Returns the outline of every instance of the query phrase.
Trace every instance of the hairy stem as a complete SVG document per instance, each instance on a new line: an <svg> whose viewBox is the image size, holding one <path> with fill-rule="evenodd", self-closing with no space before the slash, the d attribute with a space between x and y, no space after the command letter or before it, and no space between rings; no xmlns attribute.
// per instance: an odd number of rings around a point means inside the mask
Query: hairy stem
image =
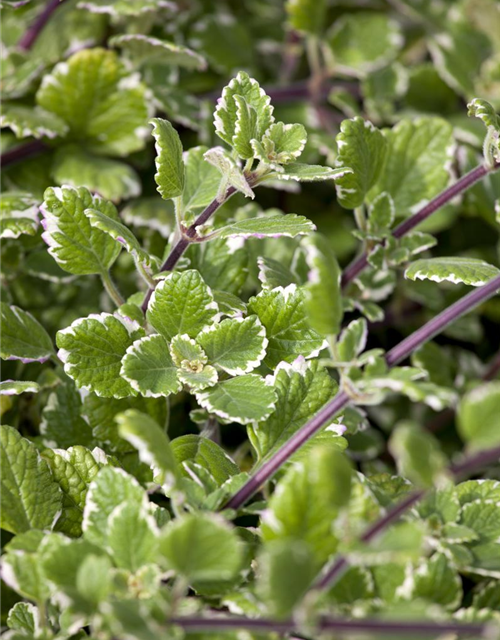
<svg viewBox="0 0 500 640"><path fill-rule="evenodd" d="M375 619L348 619L328 617L322 617L315 626L316 632L332 631L344 634L357 634L364 633L400 636L404 634L434 637L444 634L472 635L478 637L486 636L490 628L488 624L470 623L461 623L453 621L399 621ZM211 632L224 630L241 629L270 633L285 634L299 631L296 623L292 620L286 620L282 621L263 618L258 619L254 618L229 616L207 617L186 616L170 619L172 624L179 626L188 631L204 631Z"/></svg>
<svg viewBox="0 0 500 640"><path fill-rule="evenodd" d="M125 301L111 277L110 273L107 271L101 274L101 279L103 284L106 291L117 307L121 306Z"/></svg>
<svg viewBox="0 0 500 640"><path fill-rule="evenodd" d="M197 228L206 223L220 206L226 202L237 190L233 187L229 187L223 200L214 199L206 208L195 220L173 247L168 257L161 268L161 272L173 270L179 260L195 237L197 232ZM142 306L142 310L146 312L149 302L155 288L150 288L146 294Z"/></svg>
<svg viewBox="0 0 500 640"><path fill-rule="evenodd" d="M408 233L434 213L458 195L464 192L484 177L491 171L500 168L500 165L490 169L485 165L480 165L475 168L463 176L456 182L433 199L420 210L402 222L393 232L393 236L399 239ZM349 264L344 271L342 277L342 288L346 288L368 265L368 254L365 252Z"/></svg>
<svg viewBox="0 0 500 640"><path fill-rule="evenodd" d="M17 46L21 49L26 50L30 50L36 40L53 13L64 0L49 0L42 12L37 17L20 39Z"/></svg>
<svg viewBox="0 0 500 640"><path fill-rule="evenodd" d="M18 145L4 152L0 158L0 163L3 168L30 157L33 157L49 149L46 144L40 140L31 140L31 141Z"/></svg>
<svg viewBox="0 0 500 640"><path fill-rule="evenodd" d="M226 504L227 508L238 509L253 495L257 492L261 485L271 478L296 451L352 400L344 391L341 391L301 428L267 461L260 468ZM485 285L468 294L446 309L387 353L386 360L389 366L393 366L403 360L415 350L433 337L454 321L481 303L494 295L500 288L500 275Z"/></svg>

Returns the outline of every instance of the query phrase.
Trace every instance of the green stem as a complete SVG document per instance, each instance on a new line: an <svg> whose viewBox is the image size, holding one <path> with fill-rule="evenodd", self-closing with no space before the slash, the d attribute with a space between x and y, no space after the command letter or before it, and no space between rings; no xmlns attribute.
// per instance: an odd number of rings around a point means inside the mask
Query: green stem
<svg viewBox="0 0 500 640"><path fill-rule="evenodd" d="M364 207L362 206L354 208L354 212L355 220L358 227L361 231L365 231L366 229L366 217L364 209Z"/></svg>
<svg viewBox="0 0 500 640"><path fill-rule="evenodd" d="M147 271L138 258L135 262L135 264L136 268L139 274L148 286L149 287L155 287L156 283L156 282L152 277Z"/></svg>
<svg viewBox="0 0 500 640"><path fill-rule="evenodd" d="M104 287L106 291L117 307L121 306L125 301L112 279L110 273L107 271L101 274L101 279Z"/></svg>

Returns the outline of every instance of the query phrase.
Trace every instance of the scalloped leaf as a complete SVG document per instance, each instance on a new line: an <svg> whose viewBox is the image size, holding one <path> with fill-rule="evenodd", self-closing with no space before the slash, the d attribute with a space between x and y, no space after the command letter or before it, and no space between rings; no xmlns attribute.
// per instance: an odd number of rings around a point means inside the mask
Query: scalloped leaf
<svg viewBox="0 0 500 640"><path fill-rule="evenodd" d="M98 48L81 50L74 54L66 61L58 63L50 73L44 77L36 96L37 103L46 110L56 114L68 125L71 138L84 141L88 150L120 156L125 156L144 147L146 142L149 107L147 102L145 88L136 77L127 75L127 71L114 52Z"/></svg>
<svg viewBox="0 0 500 640"><path fill-rule="evenodd" d="M172 450L175 457L179 464L188 461L198 464L208 471L218 484L221 485L235 475L240 473L239 468L220 446L208 438L192 434L187 434L174 439L171 443ZM184 475L189 475L184 469Z"/></svg>
<svg viewBox="0 0 500 640"><path fill-rule="evenodd" d="M456 284L464 284L472 286L481 286L485 284L500 273L498 268L480 259L461 257L441 257L437 258L423 259L412 262L405 272L405 278L412 280L429 280L437 282L447 281Z"/></svg>
<svg viewBox="0 0 500 640"><path fill-rule="evenodd" d="M92 228L96 228L107 234L128 251L135 259L149 266L152 261L151 256L143 249L135 236L126 226L116 219L111 217L96 209L90 208L84 211L85 216L89 219Z"/></svg>
<svg viewBox="0 0 500 640"><path fill-rule="evenodd" d="M281 167L280 171L269 174L265 179L270 179L282 181L309 182L320 182L328 180L335 180L342 177L348 173L352 173L352 169L348 167L341 167L331 168L326 166L305 164L296 162L292 162Z"/></svg>
<svg viewBox="0 0 500 640"><path fill-rule="evenodd" d="M268 417L274 410L276 395L272 387L268 385L260 376L253 374L248 374L221 382L210 388L195 394L200 405L208 411L225 420L233 421L242 424L248 424L254 421L261 421Z"/></svg>
<svg viewBox="0 0 500 640"><path fill-rule="evenodd" d="M234 222L216 231L218 237L224 238L233 237L254 237L259 238L284 236L293 238L299 235L305 235L316 230L316 226L309 220L306 217L294 214L271 214L273 213L253 218Z"/></svg>
<svg viewBox="0 0 500 640"><path fill-rule="evenodd" d="M339 202L344 208L353 209L362 205L368 192L377 182L383 170L387 154L387 142L383 134L370 122L360 117L356 117L350 120L344 120L341 124L341 129L336 138L338 153L336 161L337 166L347 166L352 169L352 173L347 173L337 179L335 185Z"/></svg>
<svg viewBox="0 0 500 640"><path fill-rule="evenodd" d="M28 193L18 192L7 192L0 195L0 238L11 238L15 239L24 234L32 236L36 234L39 222L38 213L38 200Z"/></svg>
<svg viewBox="0 0 500 640"><path fill-rule="evenodd" d="M132 344L127 350L121 362L120 374L137 392L146 397L165 397L178 392L181 388L177 373L177 368L170 354L168 344L163 336L156 334L141 338Z"/></svg>
<svg viewBox="0 0 500 640"><path fill-rule="evenodd" d="M234 187L236 190L253 199L255 195L250 186L243 172L238 164L229 154L226 150L221 147L215 147L205 152L204 159L219 171L222 177L222 186L227 188L228 185ZM219 187L219 192L222 190Z"/></svg>
<svg viewBox="0 0 500 640"><path fill-rule="evenodd" d="M54 350L51 338L41 324L29 313L15 306L9 306L6 302L1 302L1 333L2 337L0 349L0 355L3 360L20 360L25 363L34 362L44 362L54 355Z"/></svg>
<svg viewBox="0 0 500 640"><path fill-rule="evenodd" d="M65 136L69 130L69 128L65 121L55 114L40 107L32 107L15 104L8 104L3 106L3 111L0 117L0 128L8 127L14 132L17 138L33 137L38 139L46 137L51 139Z"/></svg>
<svg viewBox="0 0 500 640"><path fill-rule="evenodd" d="M190 337L196 337L204 327L212 324L218 316L218 309L210 289L206 284L198 271L194 270L187 270L183 272L173 272L158 284L150 300L147 312L147 319L156 330L168 340L179 334L186 334Z"/></svg>
<svg viewBox="0 0 500 640"><path fill-rule="evenodd" d="M22 437L16 429L4 425L0 427L1 436L0 449L2 473L1 478L1 528L16 534L33 529L51 529L62 508L62 494L58 485L52 477L46 462L42 459L34 444Z"/></svg>
<svg viewBox="0 0 500 640"><path fill-rule="evenodd" d="M115 206L110 202L92 194L85 187L49 187L44 193L44 202L41 208L43 219L42 224L45 230L42 237L49 246L49 252L61 268L68 272L76 275L99 274L108 271L122 249L108 234L98 229L93 229L83 211L90 208L100 211L112 219L119 220Z"/></svg>
<svg viewBox="0 0 500 640"><path fill-rule="evenodd" d="M265 355L268 342L265 329L256 315L245 318L227 318L220 323L206 328L198 335L197 340L206 354L209 363L222 369L231 375L240 375L248 373L260 365Z"/></svg>
<svg viewBox="0 0 500 640"><path fill-rule="evenodd" d="M261 140L251 140L251 144L253 151L252 155L274 169L280 171L279 165L287 164L297 159L302 153L307 141L307 132L304 126L300 124L285 124L282 122L277 122L272 124L263 136Z"/></svg>
<svg viewBox="0 0 500 640"><path fill-rule="evenodd" d="M265 290L249 300L249 311L256 314L264 326L269 343L264 361L269 367L274 368L282 361L291 362L298 356L311 357L318 354L324 343L324 339L309 326L305 302L305 291L292 284L285 288L279 287L272 290Z"/></svg>
<svg viewBox="0 0 500 640"><path fill-rule="evenodd" d="M176 5L168 0L82 0L78 3L78 7L85 9L94 13L101 13L108 14L112 16L139 16L164 9L176 10Z"/></svg>
<svg viewBox="0 0 500 640"><path fill-rule="evenodd" d="M65 373L76 382L77 387L90 390L102 397L123 398L137 393L130 383L120 376L121 362L127 350L135 341L144 335L143 329L136 323L128 320L118 314L114 315L103 313L99 315L92 314L88 317L78 319L65 329L57 332L56 341L59 348L58 355L64 366Z"/></svg>
<svg viewBox="0 0 500 640"><path fill-rule="evenodd" d="M210 365L205 365L198 363L188 363L185 361L181 366L178 373L179 380L193 391L200 391L205 389L208 387L212 387L218 382L218 374L216 369Z"/></svg>
<svg viewBox="0 0 500 640"><path fill-rule="evenodd" d="M24 393L38 393L41 389L40 385L37 382L27 381L5 380L0 382L0 395L20 395Z"/></svg>
<svg viewBox="0 0 500 640"><path fill-rule="evenodd" d="M185 177L185 170L182 157L183 151L182 144L178 134L169 121L159 118L154 118L150 122L153 126L153 130L152 134L155 139L156 155L155 163L157 171L155 175L155 179L158 191L164 199L171 199L182 195L184 187Z"/></svg>
<svg viewBox="0 0 500 640"><path fill-rule="evenodd" d="M484 150L485 159L490 167L493 167L495 163L500 163L500 117L490 103L482 99L474 98L468 105L468 115L479 118L485 125L487 129L487 136L485 141Z"/></svg>
<svg viewBox="0 0 500 640"><path fill-rule="evenodd" d="M208 359L202 348L194 339L190 338L186 333L182 335L176 335L172 340L170 346L170 353L174 362L177 367L181 367L185 362L190 363L197 362L202 364L206 364Z"/></svg>
<svg viewBox="0 0 500 640"><path fill-rule="evenodd" d="M137 34L126 34L112 37L109 42L110 46L120 48L138 65L151 61L158 63L202 71L206 69L207 63L205 58L188 47L147 35Z"/></svg>

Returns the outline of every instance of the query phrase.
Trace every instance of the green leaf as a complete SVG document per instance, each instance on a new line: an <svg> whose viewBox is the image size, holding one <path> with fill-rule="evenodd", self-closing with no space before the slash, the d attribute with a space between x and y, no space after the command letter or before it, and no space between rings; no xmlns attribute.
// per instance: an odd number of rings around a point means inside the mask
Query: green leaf
<svg viewBox="0 0 500 640"><path fill-rule="evenodd" d="M38 227L38 202L34 197L27 193L19 192L7 192L0 195L0 238L17 238L23 234L32 236L35 235Z"/></svg>
<svg viewBox="0 0 500 640"><path fill-rule="evenodd" d="M162 335L154 334L135 341L127 350L122 360L120 374L130 385L134 389L145 397L159 397L177 393L182 388L177 375L177 368L171 357L168 344Z"/></svg>
<svg viewBox="0 0 500 640"><path fill-rule="evenodd" d="M483 260L464 257L438 257L440 258L423 259L412 262L409 267L405 270L405 278L412 280L429 280L437 282L447 281L456 284L460 283L472 286L481 286L485 284L500 273L499 269L489 264Z"/></svg>
<svg viewBox="0 0 500 640"><path fill-rule="evenodd" d="M214 299L218 306L221 316L235 317L239 317L242 315L246 315L247 309L245 302L235 295L225 291L213 290Z"/></svg>
<svg viewBox="0 0 500 640"><path fill-rule="evenodd" d="M204 159L219 171L222 177L222 185L225 189L229 185L242 193L247 197L254 199L255 195L238 163L232 158L226 150L221 147L215 147L205 152ZM224 188L221 193L224 194ZM217 197L223 198L223 195ZM221 192L221 187L218 191Z"/></svg>
<svg viewBox="0 0 500 640"><path fill-rule="evenodd" d="M458 411L458 430L461 437L471 449L481 449L496 446L500 439L500 382L491 382L479 386L468 393L461 400Z"/></svg>
<svg viewBox="0 0 500 640"><path fill-rule="evenodd" d="M182 196L183 204L183 208L185 212L196 212L210 204L216 198L221 180L220 172L215 167L205 160L204 156L209 148L202 146L191 148L184 153L183 158L185 169L185 184Z"/></svg>
<svg viewBox="0 0 500 640"><path fill-rule="evenodd" d="M242 562L242 545L233 529L222 519L216 515L199 513L186 515L178 518L167 525L163 530L160 536L160 552L164 558L167 567L193 584L201 585L213 581L229 581L236 577Z"/></svg>
<svg viewBox="0 0 500 640"><path fill-rule="evenodd" d="M336 346L337 353L340 361L347 363L352 361L363 352L366 346L367 337L368 331L366 319L362 318L352 321L342 332Z"/></svg>
<svg viewBox="0 0 500 640"><path fill-rule="evenodd" d="M141 182L137 173L131 166L120 161L102 157L88 153L78 145L65 145L56 152L51 171L56 184L76 187L83 186L93 192L97 192L106 198L116 202L129 198L139 196L141 192Z"/></svg>
<svg viewBox="0 0 500 640"><path fill-rule="evenodd" d="M446 466L446 458L440 449L439 444L433 435L414 424L402 424L393 431L389 444L390 451L397 463L400 473L414 482L424 487L433 487L444 474Z"/></svg>
<svg viewBox="0 0 500 640"><path fill-rule="evenodd" d="M261 283L262 289L268 290L280 287L284 288L291 284L295 284L295 277L291 270L289 269L277 260L268 257L260 256L257 260L258 270L259 268L258 278Z"/></svg>
<svg viewBox="0 0 500 640"><path fill-rule="evenodd" d="M206 354L197 342L186 334L182 335L177 335L172 339L170 347L170 353L174 362L177 367L181 367L184 364L206 364L208 360Z"/></svg>
<svg viewBox="0 0 500 640"><path fill-rule="evenodd" d="M240 71L223 90L214 114L214 124L217 135L225 142L231 146L235 144L235 137L238 132L238 103L234 96L240 96L255 113L255 121L252 138L260 140L274 120L273 113L273 108L270 103L270 99L255 79L249 77L247 73Z"/></svg>
<svg viewBox="0 0 500 640"><path fill-rule="evenodd" d="M368 73L385 66L394 59L404 42L398 24L382 13L362 12L344 15L335 21L327 36L327 42L331 58L330 65L331 69L347 70L361 77Z"/></svg>
<svg viewBox="0 0 500 640"><path fill-rule="evenodd" d="M251 143L257 129L257 112L241 95L234 95L233 99L236 105L236 114L235 133L232 139L233 148L240 158L247 159L253 158L254 152Z"/></svg>
<svg viewBox="0 0 500 640"><path fill-rule="evenodd" d="M45 137L50 138L63 137L68 131L68 126L60 117L40 107L30 107L11 103L4 106L2 115L0 117L0 128L8 127L13 130L17 138L25 138L31 136L38 139Z"/></svg>
<svg viewBox="0 0 500 640"><path fill-rule="evenodd" d="M182 158L183 148L178 134L171 124L166 120L159 118L154 118L150 122L153 126L153 130L152 134L155 139L156 155L155 163L157 171L155 175L155 179L158 191L164 199L171 199L182 195L184 189L185 175L185 170Z"/></svg>
<svg viewBox="0 0 500 640"><path fill-rule="evenodd" d="M93 442L92 430L82 415L82 400L75 386L71 381L67 380L67 383L59 384L49 396L42 412L40 427L40 432L46 445L66 448L76 445L91 446Z"/></svg>
<svg viewBox="0 0 500 640"><path fill-rule="evenodd" d="M374 597L373 589L374 585L371 573L363 567L352 566L346 571L328 592L328 601L332 601L336 604L352 604L362 600L370 600Z"/></svg>
<svg viewBox="0 0 500 640"><path fill-rule="evenodd" d="M158 542L159 531L153 516L148 512L146 499L138 504L128 499L113 510L108 520L107 547L116 566L135 573L142 567L157 560Z"/></svg>
<svg viewBox="0 0 500 640"><path fill-rule="evenodd" d="M202 273L205 281L212 289L226 292L235 295L240 295L247 281L250 264L248 248L243 240L236 240L230 239L215 239L197 246L192 245L188 251L192 266Z"/></svg>
<svg viewBox="0 0 500 640"><path fill-rule="evenodd" d="M330 242L326 237L320 234L314 234L302 240L301 244L305 251L305 260L308 267L307 282L303 288L305 295L305 307L309 325L322 336L338 334L343 315L342 297L340 285L341 272Z"/></svg>
<svg viewBox="0 0 500 640"><path fill-rule="evenodd" d="M292 541L300 541L308 543L314 555L316 570L337 550L339 541L331 526L339 515L339 510L349 501L351 486L351 466L343 455L330 447L312 449L303 461L292 466L278 484L278 488L273 494L262 517L261 532L265 543L275 540Z"/></svg>
<svg viewBox="0 0 500 640"><path fill-rule="evenodd" d="M17 430L11 427L2 425L0 429L1 437L1 528L16 534L32 529L51 529L60 512L62 504L62 494L57 483L53 480L46 462L42 459L35 446L29 441L21 436Z"/></svg>
<svg viewBox="0 0 500 640"><path fill-rule="evenodd" d="M109 532L109 519L115 509L128 501L140 505L145 499L145 492L134 478L121 469L110 466L105 466L98 473L89 486L84 510L83 525L84 538L90 542L105 548Z"/></svg>
<svg viewBox="0 0 500 640"><path fill-rule="evenodd" d="M120 248L112 238L98 229L93 229L84 213L85 210L91 208L101 212L113 219L118 220L118 215L113 204L97 196L92 196L86 188L60 187L49 187L44 193L44 203L41 209L44 219L42 223L45 230L42 236L49 247L48 251L63 270L76 275L99 274L108 271L120 252Z"/></svg>
<svg viewBox="0 0 500 640"><path fill-rule="evenodd" d="M282 236L291 237L308 234L316 229L315 225L305 217L294 214L283 214L279 214L263 215L258 217L234 222L217 230L217 236L222 238L235 237L241 237L245 238L252 237L260 238L271 237L278 237Z"/></svg>
<svg viewBox="0 0 500 640"><path fill-rule="evenodd" d="M307 132L303 125L299 124L285 124L282 122L277 122L272 124L263 136L261 140L252 139L251 144L253 152L251 157L253 156L271 167L278 172L281 170L280 165L287 164L297 159L302 153L307 141Z"/></svg>
<svg viewBox="0 0 500 640"><path fill-rule="evenodd" d="M200 405L208 411L225 420L233 421L243 424L248 424L254 421L259 421L268 417L274 409L276 397L274 390L259 376L254 374L249 374L223 381L210 388L195 394Z"/></svg>
<svg viewBox="0 0 500 640"><path fill-rule="evenodd" d="M41 388L39 384L35 382L27 381L21 381L8 380L0 382L0 395L19 395L25 393L38 393Z"/></svg>
<svg viewBox="0 0 500 640"><path fill-rule="evenodd" d="M46 578L41 569L39 557L37 553L29 553L12 550L2 556L2 581L23 597L33 601L44 602L49 596L49 586Z"/></svg>
<svg viewBox="0 0 500 640"><path fill-rule="evenodd" d="M151 298L147 312L147 319L156 330L168 340L179 334L186 334L190 337L196 337L201 330L214 322L218 314L218 308L215 302L211 291L202 278L199 272L195 270L188 270L183 272L173 272L158 284Z"/></svg>
<svg viewBox="0 0 500 640"><path fill-rule="evenodd" d="M47 449L41 454L49 466L53 477L60 487L63 493L62 512L57 521L55 529L62 532L71 537L79 537L82 532L81 526L88 486L98 472L107 462L104 452L100 449L89 450L82 446L72 446L66 450L60 449Z"/></svg>
<svg viewBox="0 0 500 640"><path fill-rule="evenodd" d="M292 284L285 288L279 287L272 290L264 290L249 301L249 311L258 315L266 330L266 334L269 341L266 357L264 361L269 367L274 368L282 361L291 362L299 355L310 357L317 355L322 348L324 340L318 333L309 327L305 302L306 298L304 291Z"/></svg>
<svg viewBox="0 0 500 640"><path fill-rule="evenodd" d="M162 9L173 9L174 5L167 0L80 0L78 7L86 9L94 13L102 13L117 17L124 16L139 16L153 12L157 12Z"/></svg>
<svg viewBox="0 0 500 640"><path fill-rule="evenodd" d="M192 462L202 467L207 470L219 485L221 485L235 475L239 474L240 470L232 460L219 445L207 438L192 434L188 434L174 439L171 443L171 447L174 455L177 461L180 465L187 461Z"/></svg>
<svg viewBox="0 0 500 640"><path fill-rule="evenodd" d="M127 227L116 219L109 216L95 209L85 209L84 213L90 222L91 227L98 229L108 235L121 245L125 247L128 252L138 261L147 265L151 264L152 259L148 252L143 249L135 236Z"/></svg>
<svg viewBox="0 0 500 640"><path fill-rule="evenodd" d="M22 632L33 638L38 637L40 630L40 613L37 607L30 603L21 602L17 602L11 610L9 611L7 619L7 625L10 629Z"/></svg>
<svg viewBox="0 0 500 640"><path fill-rule="evenodd" d="M487 164L491 168L495 166L495 163L500 163L500 116L497 115L492 105L486 101L476 98L468 104L468 115L476 117L483 121L487 129L487 134L484 146L484 153Z"/></svg>
<svg viewBox="0 0 500 640"><path fill-rule="evenodd" d="M266 179L271 178L274 180L285 181L308 182L320 182L328 180L335 180L342 177L347 173L352 173L352 169L348 167L343 167L331 168L326 166L305 164L296 162L292 162L282 167L282 171L269 174Z"/></svg>
<svg viewBox="0 0 500 640"><path fill-rule="evenodd" d="M162 485L167 484L171 487L178 472L176 460L169 441L165 433L151 417L139 411L130 409L116 417L120 436L129 442L139 452L139 456L142 461L153 469L155 476L155 481Z"/></svg>
<svg viewBox="0 0 500 640"><path fill-rule="evenodd" d="M450 610L454 611L461 601L463 596L462 583L459 575L449 562L444 554L440 553L435 553L429 560L425 559L416 568L414 575L414 581L411 598L422 598L432 603L438 604Z"/></svg>
<svg viewBox="0 0 500 640"><path fill-rule="evenodd" d="M145 88L136 77L127 75L127 71L114 52L98 48L81 50L72 55L69 59L56 65L50 74L45 76L36 96L37 103L46 110L60 117L69 127L69 138L76 140L83 140L89 151L120 156L125 156L144 147L146 141L149 110L146 98Z"/></svg>
<svg viewBox="0 0 500 640"><path fill-rule="evenodd" d="M54 349L50 337L40 323L29 313L15 306L9 306L6 302L1 302L1 330L2 338L0 355L3 360L20 360L25 363L32 362L44 362L54 355Z"/></svg>
<svg viewBox="0 0 500 640"><path fill-rule="evenodd" d="M122 316L104 313L99 315L92 314L87 318L81 318L65 329L58 332L56 338L57 346L59 347L58 356L63 363L66 374L75 381L77 387L94 391L98 396L121 398L131 395L136 395L136 392L128 382L120 377L121 361L127 350L135 341L143 336L144 332L137 323L128 320Z"/></svg>
<svg viewBox="0 0 500 640"><path fill-rule="evenodd" d="M290 25L294 29L303 33L317 35L322 31L326 16L327 4L327 0L287 0L285 7Z"/></svg>
<svg viewBox="0 0 500 640"><path fill-rule="evenodd" d="M348 120L344 120L341 125L341 129L336 138L337 146L339 151L336 162L337 166L347 166L351 168L352 172L339 177L335 183L338 201L344 208L353 209L362 205L367 194L377 182L383 170L387 154L387 142L383 134L368 121L359 117Z"/></svg>
<svg viewBox="0 0 500 640"><path fill-rule="evenodd" d="M208 387L212 387L218 382L218 374L216 369L210 365L204 365L200 363L188 363L185 361L180 368L178 372L178 377L181 382L189 387L192 392L205 389Z"/></svg>
<svg viewBox="0 0 500 640"><path fill-rule="evenodd" d="M173 203L153 196L151 197L137 199L129 203L125 208L120 211L120 216L127 225L131 225L135 227L149 229L158 231L163 238L169 237L175 225L175 216Z"/></svg>
<svg viewBox="0 0 500 640"><path fill-rule="evenodd" d="M112 37L109 42L110 46L117 47L121 49L138 65L148 62L152 62L175 66L202 71L206 69L207 65L205 58L188 47L147 35L137 34L126 34Z"/></svg>
<svg viewBox="0 0 500 640"><path fill-rule="evenodd" d="M450 179L449 167L454 154L454 143L451 125L441 118L433 117L422 117L415 119L405 119L384 133L389 145L385 167L376 186L371 190L368 199L372 203L379 194L386 192L392 197L397 215L407 217L417 210L446 187Z"/></svg>
<svg viewBox="0 0 500 640"><path fill-rule="evenodd" d="M257 316L250 316L246 318L229 318L224 320L219 324L215 324L206 328L198 335L197 340L206 354L209 363L222 369L231 375L241 375L249 372L259 366L265 356L268 343L265 330Z"/></svg>
<svg viewBox="0 0 500 640"><path fill-rule="evenodd" d="M284 618L294 610L295 605L299 603L315 577L314 564L314 557L308 544L300 540L286 541L277 540L266 544L258 560L258 575L257 590L270 615L280 618Z"/></svg>
<svg viewBox="0 0 500 640"><path fill-rule="evenodd" d="M300 356L294 363L290 364L283 362L279 364L274 373L268 380L276 392L276 400L275 411L266 420L254 425L249 426L249 436L261 459L269 456L280 447L310 419L327 402L335 395L338 385L330 376L325 368L319 366L317 361L307 362Z"/></svg>

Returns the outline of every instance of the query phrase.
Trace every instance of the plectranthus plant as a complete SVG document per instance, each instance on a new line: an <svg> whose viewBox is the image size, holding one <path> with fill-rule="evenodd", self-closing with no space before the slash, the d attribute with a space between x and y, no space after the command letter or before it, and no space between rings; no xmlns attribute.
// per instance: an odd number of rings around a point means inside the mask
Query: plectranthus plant
<svg viewBox="0 0 500 640"><path fill-rule="evenodd" d="M342 3L312 0L223 4L109 0L26 2L1 0L4 28L2 196L0 201L2 252L0 427L2 631L8 640L261 640L359 637L494 638L500 634L500 384L499 325L500 124L498 90L499 12L494 0L447 2Z"/></svg>

